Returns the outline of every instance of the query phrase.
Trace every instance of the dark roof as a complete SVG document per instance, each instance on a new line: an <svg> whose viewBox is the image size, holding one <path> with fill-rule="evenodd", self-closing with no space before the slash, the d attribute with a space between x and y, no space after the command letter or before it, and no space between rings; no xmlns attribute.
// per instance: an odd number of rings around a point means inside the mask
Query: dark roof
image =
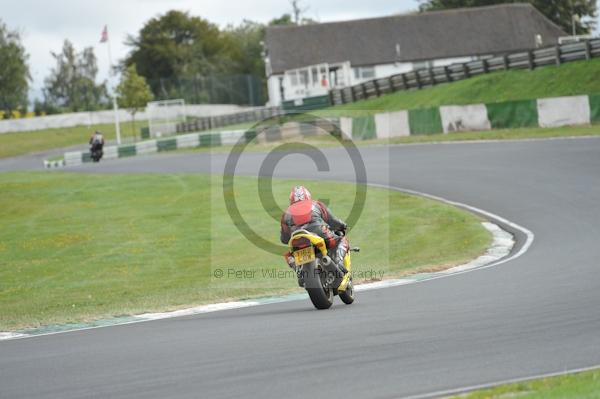
<svg viewBox="0 0 600 399"><path fill-rule="evenodd" d="M447 58L462 56L499 54L535 48L535 35L541 34L545 45L556 44L558 37L565 35L564 31L548 19L530 4L504 4L494 6L459 9L347 21L296 26L275 26L267 28L266 43L273 73L324 62L330 63L348 61L354 66L384 64L400 61L406 62ZM400 44L400 58L396 54L396 44Z"/></svg>

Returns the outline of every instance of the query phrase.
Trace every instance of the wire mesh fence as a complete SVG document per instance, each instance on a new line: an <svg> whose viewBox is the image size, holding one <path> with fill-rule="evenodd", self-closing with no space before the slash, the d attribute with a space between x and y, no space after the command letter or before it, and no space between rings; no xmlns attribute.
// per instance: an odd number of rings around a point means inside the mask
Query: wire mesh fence
<svg viewBox="0 0 600 399"><path fill-rule="evenodd" d="M267 100L265 83L263 78L252 75L199 76L199 75L191 78L161 78L148 81L155 95L155 100L166 100L176 98L182 99L189 104L232 104L256 106L264 105Z"/></svg>

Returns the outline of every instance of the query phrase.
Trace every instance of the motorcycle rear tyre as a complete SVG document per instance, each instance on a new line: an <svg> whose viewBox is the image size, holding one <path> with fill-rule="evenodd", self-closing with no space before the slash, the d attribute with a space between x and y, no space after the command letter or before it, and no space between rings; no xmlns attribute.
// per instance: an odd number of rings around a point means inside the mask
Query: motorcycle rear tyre
<svg viewBox="0 0 600 399"><path fill-rule="evenodd" d="M316 309L322 310L323 309L327 309L331 307L333 303L333 290L324 288L321 278L321 270L316 268L316 262L312 262L312 263L305 265L303 269L305 274L304 278L305 284L305 288L308 293L311 300Z"/></svg>

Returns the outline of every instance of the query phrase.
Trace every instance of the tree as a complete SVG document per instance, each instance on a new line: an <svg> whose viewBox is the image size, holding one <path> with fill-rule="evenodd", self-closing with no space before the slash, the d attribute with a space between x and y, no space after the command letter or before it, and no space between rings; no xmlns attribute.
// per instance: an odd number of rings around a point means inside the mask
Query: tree
<svg viewBox="0 0 600 399"><path fill-rule="evenodd" d="M51 53L56 62L56 66L45 80L44 96L47 103L65 109L76 112L82 110L94 110L105 107L108 102L108 96L105 82L97 85L95 81L98 70L96 58L91 47L86 48L79 54L69 40L65 40L61 53Z"/></svg>
<svg viewBox="0 0 600 399"><path fill-rule="evenodd" d="M29 68L27 62L28 57L21 43L20 34L16 31L10 31L0 19L0 110L3 111L5 118L10 118L14 110L20 110L25 111L27 108L27 99L30 77Z"/></svg>
<svg viewBox="0 0 600 399"><path fill-rule="evenodd" d="M224 54L228 61L226 69L229 73L240 74L246 74L258 76L264 76L265 70L263 55L263 47L262 43L265 36L265 25L248 20L244 20L240 25L236 26L229 25L222 34L226 43Z"/></svg>
<svg viewBox="0 0 600 399"><path fill-rule="evenodd" d="M121 81L116 90L118 103L122 107L128 109L132 117L132 134L135 138L135 114L140 110L144 108L148 102L152 101L153 97L151 90L144 77L140 76L137 72L135 63L126 68L122 76Z"/></svg>
<svg viewBox="0 0 600 399"><path fill-rule="evenodd" d="M290 14L286 13L281 16L282 17L275 18L270 21L268 25L271 26L286 26L293 25L295 24Z"/></svg>
<svg viewBox="0 0 600 399"><path fill-rule="evenodd" d="M192 77L198 74L209 74L219 70L224 64L222 59L224 44L223 38L217 26L199 17L191 17L189 13L172 10L161 16L152 19L143 26L137 37L129 36L126 42L132 49L124 61L125 67L135 64L140 75L146 77L155 95L160 92L160 79Z"/></svg>
<svg viewBox="0 0 600 399"><path fill-rule="evenodd" d="M583 34L592 32L596 24L595 19L597 16L597 4L596 0L420 0L420 11L426 11L455 8L468 7L473 7L507 3L519 3L526 2L530 3L534 6L548 18L562 28L567 32L572 32L573 16L578 16L575 19L576 34Z"/></svg>

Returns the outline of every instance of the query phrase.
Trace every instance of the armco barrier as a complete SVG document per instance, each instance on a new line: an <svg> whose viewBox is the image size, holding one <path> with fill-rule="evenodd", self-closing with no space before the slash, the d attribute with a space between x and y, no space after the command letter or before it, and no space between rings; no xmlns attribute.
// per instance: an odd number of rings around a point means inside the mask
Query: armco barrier
<svg viewBox="0 0 600 399"><path fill-rule="evenodd" d="M157 151L157 141L155 140L150 140L148 141L143 141L135 144L136 154L137 155L156 153Z"/></svg>
<svg viewBox="0 0 600 399"><path fill-rule="evenodd" d="M317 134L336 133L338 125L344 138L356 140L382 139L402 136L457 132L474 130L483 131L498 128L543 127L555 127L586 124L600 122L600 95L549 98L484 104L478 104L407 110L352 117L341 117L337 119L299 122L290 122L282 127L275 125L256 129L198 133L192 133L164 139L140 142L136 144L116 147L105 147L104 159L120 158L184 148L207 147L236 144L242 139L247 143L258 137L258 142L274 142L296 135L309 136ZM63 161L44 161L45 168L71 166L91 161L88 152L66 152Z"/></svg>
<svg viewBox="0 0 600 399"><path fill-rule="evenodd" d="M436 67L424 68L360 83L353 86L337 89L332 89L329 93L329 103L337 105L359 101L403 90L419 89L470 78L476 76L493 72L515 69L528 69L532 70L538 67L548 65L560 65L564 63L582 60L590 60L596 57L600 57L600 39L593 39L532 50L497 56L492 58Z"/></svg>

